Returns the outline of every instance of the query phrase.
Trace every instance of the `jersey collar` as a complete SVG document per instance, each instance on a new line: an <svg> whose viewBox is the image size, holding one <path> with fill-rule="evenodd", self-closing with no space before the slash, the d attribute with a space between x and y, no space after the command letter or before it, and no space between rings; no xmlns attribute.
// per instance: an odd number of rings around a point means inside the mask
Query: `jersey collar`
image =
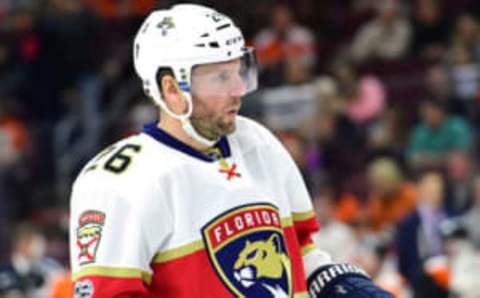
<svg viewBox="0 0 480 298"><path fill-rule="evenodd" d="M180 141L165 131L157 127L157 122L152 122L144 125L143 132L163 144L198 159L209 162L217 161L217 158L203 153ZM213 146L220 149L223 158L227 158L231 155L231 151L226 137L224 136Z"/></svg>

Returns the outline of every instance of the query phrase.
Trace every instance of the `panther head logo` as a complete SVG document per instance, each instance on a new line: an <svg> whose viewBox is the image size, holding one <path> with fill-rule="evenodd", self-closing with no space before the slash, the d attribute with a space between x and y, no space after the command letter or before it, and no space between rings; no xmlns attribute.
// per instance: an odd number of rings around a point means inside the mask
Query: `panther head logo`
<svg viewBox="0 0 480 298"><path fill-rule="evenodd" d="M278 208L268 203L254 203L233 208L222 213L207 223L202 229L202 233L211 263L219 278L233 295L238 298L259 297L293 297L293 286L291 262L288 253L287 245L284 239L280 214Z"/></svg>
<svg viewBox="0 0 480 298"><path fill-rule="evenodd" d="M237 260L234 265L234 276L237 281L241 283L244 287L248 288L259 283L263 287L267 289L275 297L288 297L288 294L280 286L276 281L280 279L286 274L289 281L290 279L290 261L288 257L282 250L282 238L277 234L272 234L266 241L260 240L252 242L247 240L244 247L239 254Z"/></svg>

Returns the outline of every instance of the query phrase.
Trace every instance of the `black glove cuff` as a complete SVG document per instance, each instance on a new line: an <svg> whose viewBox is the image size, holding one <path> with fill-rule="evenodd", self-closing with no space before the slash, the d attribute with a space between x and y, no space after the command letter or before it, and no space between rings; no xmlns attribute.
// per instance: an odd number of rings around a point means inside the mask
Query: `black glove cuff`
<svg viewBox="0 0 480 298"><path fill-rule="evenodd" d="M331 282L335 279L342 277L352 276L353 277L358 277L370 280L369 276L365 271L360 268L348 263L342 264L334 264L321 267L316 270L309 276L307 280L307 284L308 292L310 297L319 297L320 292L328 292L330 287L336 284L336 282Z"/></svg>

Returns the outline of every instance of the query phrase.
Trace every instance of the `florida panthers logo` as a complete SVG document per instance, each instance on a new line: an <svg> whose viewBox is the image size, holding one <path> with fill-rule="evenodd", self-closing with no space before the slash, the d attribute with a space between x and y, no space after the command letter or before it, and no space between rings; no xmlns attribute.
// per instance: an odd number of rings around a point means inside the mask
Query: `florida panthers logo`
<svg viewBox="0 0 480 298"><path fill-rule="evenodd" d="M226 212L212 221L203 228L203 234L210 259L218 275L231 292L237 297L292 297L291 270L291 264L283 237L278 209L271 205L266 204L245 206Z"/></svg>

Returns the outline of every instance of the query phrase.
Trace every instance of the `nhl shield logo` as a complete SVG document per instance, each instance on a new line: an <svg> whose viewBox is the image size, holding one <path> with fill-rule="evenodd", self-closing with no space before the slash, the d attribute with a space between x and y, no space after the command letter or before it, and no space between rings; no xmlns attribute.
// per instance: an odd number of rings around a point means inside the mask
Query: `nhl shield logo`
<svg viewBox="0 0 480 298"><path fill-rule="evenodd" d="M236 297L292 297L291 265L283 235L279 213L277 208L269 204L256 204L244 206L229 210L216 218L203 227L202 232L210 260L221 280Z"/></svg>
<svg viewBox="0 0 480 298"><path fill-rule="evenodd" d="M80 265L83 265L95 262L96 254L101 238L102 234L102 230L105 220L105 214L99 211L91 210L82 213L79 218L79 226L77 230L77 238L76 242L77 246L80 251L78 255L78 260Z"/></svg>

